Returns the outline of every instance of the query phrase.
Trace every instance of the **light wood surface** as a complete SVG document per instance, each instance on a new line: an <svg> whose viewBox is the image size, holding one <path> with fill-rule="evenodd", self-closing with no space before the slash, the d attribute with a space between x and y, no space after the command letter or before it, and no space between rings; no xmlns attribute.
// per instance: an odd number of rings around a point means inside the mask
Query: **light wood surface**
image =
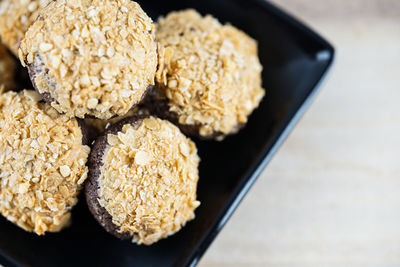
<svg viewBox="0 0 400 267"><path fill-rule="evenodd" d="M335 65L311 107L258 180L229 222L205 255L198 266L384 266L400 266L400 0L275 0L275 2L314 28L335 45L337 52Z"/></svg>

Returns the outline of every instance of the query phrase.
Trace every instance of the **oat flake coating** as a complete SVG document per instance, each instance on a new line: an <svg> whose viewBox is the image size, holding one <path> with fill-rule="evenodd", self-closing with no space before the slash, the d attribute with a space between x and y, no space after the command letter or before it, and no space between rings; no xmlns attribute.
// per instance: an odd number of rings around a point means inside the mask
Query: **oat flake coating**
<svg viewBox="0 0 400 267"><path fill-rule="evenodd" d="M116 115L124 115L136 104L142 99L149 85L154 84L154 77L157 66L157 47L154 34L155 29L151 19L144 12L137 3L129 0L59 0L48 5L41 13L41 17L31 26L20 46L20 58L23 64L27 64L31 74L31 78L40 94L49 93L53 99L52 106L61 112L82 118L87 114L102 119L108 119Z"/></svg>
<svg viewBox="0 0 400 267"><path fill-rule="evenodd" d="M152 117L149 117L134 125L126 124L118 134L108 134L107 139L108 145L105 152L99 180L99 203L112 217L112 222L119 227L120 233L128 232L133 234L133 242L149 245L176 232L190 220L194 218L194 210L201 204L196 199L196 191L198 179L198 168L199 160L195 144L181 133L177 127L167 121Z"/></svg>
<svg viewBox="0 0 400 267"><path fill-rule="evenodd" d="M9 92L0 95L0 213L9 220L27 231L32 231L41 236L47 232L58 232L70 222L70 211L77 201L77 196L87 176L88 169L85 165L90 151L90 147L82 145L82 133L77 121L59 113L47 104L39 102L40 96L34 91L25 90L19 93Z"/></svg>
<svg viewBox="0 0 400 267"><path fill-rule="evenodd" d="M2 0L0 3L0 36L2 40L10 49L15 55L18 55L18 50L20 43L24 37L26 32L28 29L38 17L40 11L54 0Z"/></svg>
<svg viewBox="0 0 400 267"><path fill-rule="evenodd" d="M166 49L160 59L160 65L165 67L158 71L156 79L161 97L166 97L169 102L169 111L178 114L179 124L186 125L199 125L199 135L203 137L211 136L220 131L223 136L233 132L241 124L245 124L249 115L259 104L265 93L261 85L261 74L262 68L257 55L257 43L243 32L230 25L221 25L217 20L210 16L203 17L193 9L171 13L165 18L161 18L158 22L156 34L157 40Z"/></svg>
<svg viewBox="0 0 400 267"><path fill-rule="evenodd" d="M4 86L6 90L13 89L15 89L16 85L15 84L15 77L16 65L15 61L11 56L7 50L6 47L1 44L0 45L0 87Z"/></svg>

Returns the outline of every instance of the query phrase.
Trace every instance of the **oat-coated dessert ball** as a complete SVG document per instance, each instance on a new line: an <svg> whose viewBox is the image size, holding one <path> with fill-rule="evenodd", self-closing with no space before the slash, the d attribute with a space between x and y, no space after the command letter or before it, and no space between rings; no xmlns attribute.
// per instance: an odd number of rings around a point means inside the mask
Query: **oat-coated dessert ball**
<svg viewBox="0 0 400 267"><path fill-rule="evenodd" d="M157 40L163 48L164 52L160 54L160 61L156 79L157 90L151 95L149 106L163 118L167 118L180 126L181 130L189 135L194 135L204 138L216 138L220 139L229 134L237 132L247 121L248 117L259 104L264 95L264 91L261 85L261 75L262 67L257 56L257 43L243 32L230 25L222 25L210 15L203 17L194 10L186 10L178 12L173 12L158 21L156 32Z"/></svg>
<svg viewBox="0 0 400 267"><path fill-rule="evenodd" d="M48 232L58 232L70 223L70 211L77 202L77 196L87 176L88 170L86 163L90 151L89 147L83 144L83 132L77 120L60 114L50 106L39 101L40 97L35 91L24 90L19 93L9 91L0 95L0 213L10 221L27 231L34 232L40 236Z"/></svg>
<svg viewBox="0 0 400 267"><path fill-rule="evenodd" d="M2 40L9 48L15 55L18 55L18 50L20 43L24 37L26 32L28 29L38 17L40 11L54 0L2 0L0 3L0 36Z"/></svg>
<svg viewBox="0 0 400 267"><path fill-rule="evenodd" d="M157 67L157 46L155 41L154 26L152 21L136 2L128 0L60 0L51 3L43 9L40 16L27 32L20 46L19 55L22 62L27 65L34 86L44 99L60 112L81 118L87 115L102 119L107 119L125 114L135 105L141 101L150 85L154 84L154 77Z"/></svg>
<svg viewBox="0 0 400 267"><path fill-rule="evenodd" d="M89 177L86 187L86 196L89 208L96 219L108 232L122 239L131 239L134 243L150 245L177 232L190 220L194 218L194 210L201 204L196 199L196 191L198 179L198 168L199 160L195 144L181 133L178 128L171 123L154 117L130 117L108 128L105 134L96 140L89 161Z"/></svg>
<svg viewBox="0 0 400 267"><path fill-rule="evenodd" d="M1 44L0 45L0 89L3 85L5 90L15 89L16 85L15 76L16 68L16 64L15 60L11 57L10 53L7 51L6 47Z"/></svg>

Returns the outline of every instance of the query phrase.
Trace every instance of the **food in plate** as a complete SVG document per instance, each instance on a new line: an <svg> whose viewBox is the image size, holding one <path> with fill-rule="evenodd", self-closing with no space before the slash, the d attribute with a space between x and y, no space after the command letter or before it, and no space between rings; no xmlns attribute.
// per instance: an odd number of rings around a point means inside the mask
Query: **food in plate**
<svg viewBox="0 0 400 267"><path fill-rule="evenodd" d="M257 108L265 93L261 85L262 67L257 56L257 42L243 32L229 24L224 25L210 15L204 16L192 9L172 12L155 24L136 2L129 0L4 0L0 4L0 35L5 45L18 55L22 65L27 67L34 90L3 93L4 89L18 89L15 82L15 63L5 47L0 47L0 213L21 228L39 235L62 230L70 223L71 211L85 182L85 195L89 209L97 221L110 233L122 239L129 239L138 244L150 245L177 232L195 217L195 210L200 205L196 193L199 176L199 159L196 146L185 134L205 139L220 140L244 127L250 114Z"/></svg>
<svg viewBox="0 0 400 267"><path fill-rule="evenodd" d="M195 144L181 133L179 129L170 122L150 116L138 116L128 118L108 128L104 134L96 140L89 158L89 177L86 187L86 197L90 211L101 225L110 233L122 239L131 239L134 243L150 245L179 231L187 222L195 217L194 210L201 204L196 199L196 193L198 178L198 169L199 159Z"/></svg>
<svg viewBox="0 0 400 267"><path fill-rule="evenodd" d="M35 91L24 90L18 93L10 91L0 95L0 213L10 221L27 231L42 235L48 232L58 232L70 223L71 209L77 202L77 197L87 177L88 171L86 164L90 150L89 146L84 144L85 140L84 133L78 120L59 113L49 105L39 101L40 97Z"/></svg>
<svg viewBox="0 0 400 267"><path fill-rule="evenodd" d="M216 19L209 15L204 17L192 9L170 13L164 18L159 19L156 28L156 38L160 45L160 58L159 69L156 76L156 89L149 95L149 108L161 117L171 120L179 126L184 133L206 139L222 139L226 136L237 132L247 121L248 117L259 104L265 93L262 87L261 75L262 67L259 61L257 51L257 42L241 31L229 24L223 25Z"/></svg>
<svg viewBox="0 0 400 267"><path fill-rule="evenodd" d="M152 21L136 2L128 0L59 0L51 3L41 11L41 15L28 30L20 46L19 55L21 62L28 67L32 82L36 90L42 95L44 100L49 103L59 112L78 117L92 116L101 119L109 119L115 116L125 115L131 108L142 100L150 85L154 85L154 78L157 67L157 46L155 40L155 28Z"/></svg>

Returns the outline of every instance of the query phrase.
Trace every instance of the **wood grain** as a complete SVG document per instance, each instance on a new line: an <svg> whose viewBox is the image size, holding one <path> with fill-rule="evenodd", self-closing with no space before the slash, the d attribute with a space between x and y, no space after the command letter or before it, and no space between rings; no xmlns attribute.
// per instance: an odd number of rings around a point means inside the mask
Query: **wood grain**
<svg viewBox="0 0 400 267"><path fill-rule="evenodd" d="M198 266L396 266L400 266L400 57L400 1L396 0L325 0L275 0L279 5L309 24L334 44L337 50L336 63L315 101L243 202Z"/></svg>

